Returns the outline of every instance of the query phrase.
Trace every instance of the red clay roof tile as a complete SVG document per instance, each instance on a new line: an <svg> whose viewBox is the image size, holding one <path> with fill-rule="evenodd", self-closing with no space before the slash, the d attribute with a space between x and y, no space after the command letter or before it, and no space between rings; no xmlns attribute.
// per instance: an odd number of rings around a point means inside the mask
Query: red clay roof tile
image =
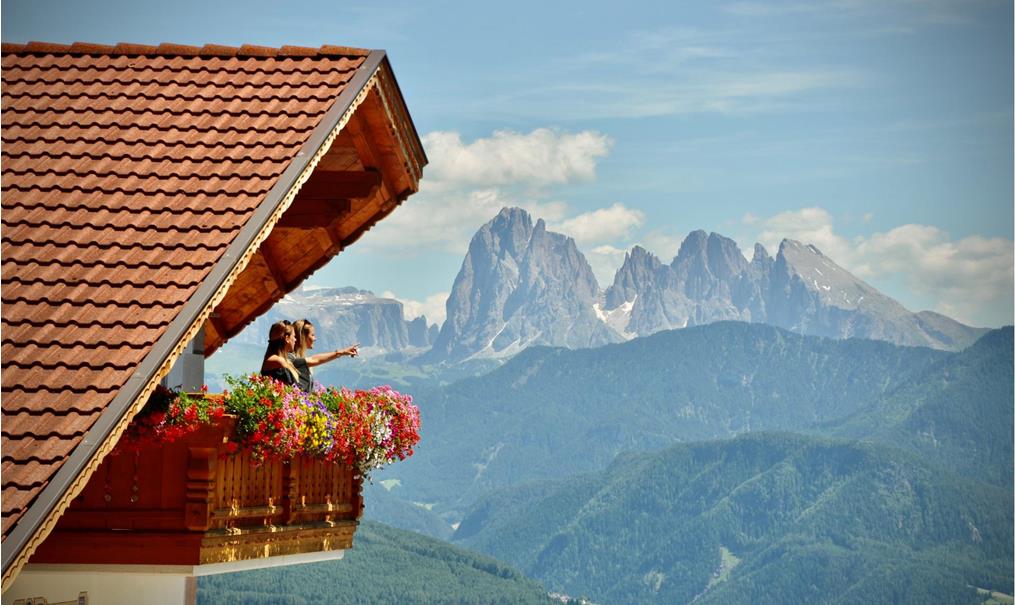
<svg viewBox="0 0 1015 605"><path fill-rule="evenodd" d="M50 463L60 461L65 458L80 440L83 430L79 431L75 426L72 433L53 436L43 436L27 435L20 437L9 437L5 435L0 438L0 447L3 459L21 463L26 463L31 460ZM4 476L5 488L7 478Z"/></svg>
<svg viewBox="0 0 1015 605"><path fill-rule="evenodd" d="M3 435L14 438L22 438L27 436L44 437L60 437L68 435L82 434L98 416L99 411L93 410L89 413L85 413L78 410L73 410L67 413L58 414L49 410L39 414L31 414L3 413Z"/></svg>
<svg viewBox="0 0 1015 605"><path fill-rule="evenodd" d="M238 48L220 45L206 45L202 47L164 43L157 46L127 43L120 43L114 46L77 42L71 45L32 41L25 44L3 43L1 48L3 54L16 53L20 54L101 55L192 56L235 56L248 57L271 56L348 57L365 57L370 50L343 46L325 45L318 48L291 46L283 46L277 49L247 45Z"/></svg>
<svg viewBox="0 0 1015 605"><path fill-rule="evenodd" d="M0 389L3 393L2 530L7 535L200 285L361 66L369 51L341 47L283 48L120 44L115 46L76 43L70 46L32 42L22 45L3 44L1 62L2 152L0 256L2 260L2 367Z"/></svg>

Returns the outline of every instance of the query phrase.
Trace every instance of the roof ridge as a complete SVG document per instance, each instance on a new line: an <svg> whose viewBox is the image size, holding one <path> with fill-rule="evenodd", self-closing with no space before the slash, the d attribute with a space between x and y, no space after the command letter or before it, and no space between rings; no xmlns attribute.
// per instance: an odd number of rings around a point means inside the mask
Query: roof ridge
<svg viewBox="0 0 1015 605"><path fill-rule="evenodd" d="M332 45L323 45L318 48L286 45L278 48L252 45L243 45L238 47L212 44L196 46L168 43L153 45L126 43L108 45L80 42L69 44L32 41L23 44L15 43L1 43L0 54L36 54L107 55L225 57L256 58L295 57L305 58L347 56L365 57L371 52L367 49Z"/></svg>

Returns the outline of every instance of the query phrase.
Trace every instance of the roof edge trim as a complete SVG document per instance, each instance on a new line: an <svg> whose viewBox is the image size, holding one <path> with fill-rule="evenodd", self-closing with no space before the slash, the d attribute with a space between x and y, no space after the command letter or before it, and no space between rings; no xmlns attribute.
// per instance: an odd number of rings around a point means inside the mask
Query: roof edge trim
<svg viewBox="0 0 1015 605"><path fill-rule="evenodd" d="M138 412L161 378L165 375L215 307L286 209L355 110L377 82L377 74L387 54L381 50L373 50L367 57L300 150L208 275L101 415L2 543L2 591L7 589L38 546L50 533L61 515L120 437L130 419Z"/></svg>

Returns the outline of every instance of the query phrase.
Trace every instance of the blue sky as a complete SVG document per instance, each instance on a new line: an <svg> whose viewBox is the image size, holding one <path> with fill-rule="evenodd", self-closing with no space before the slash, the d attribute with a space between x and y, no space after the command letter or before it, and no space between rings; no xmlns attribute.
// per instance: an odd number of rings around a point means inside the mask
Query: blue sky
<svg viewBox="0 0 1015 605"><path fill-rule="evenodd" d="M686 233L698 228L734 237L748 256L758 240L773 254L783 236L813 243L836 261L912 309L934 309L975 325L1012 324L1013 208L1013 4L1008 0L769 2L432 2L327 3L323 2L70 2L5 0L0 21L3 41L295 45L341 44L387 50L430 159L421 192L309 281L324 285L353 285L400 297L410 310L437 320L472 233L504 205L520 205L578 241L605 288L628 248L639 242L669 262Z"/></svg>

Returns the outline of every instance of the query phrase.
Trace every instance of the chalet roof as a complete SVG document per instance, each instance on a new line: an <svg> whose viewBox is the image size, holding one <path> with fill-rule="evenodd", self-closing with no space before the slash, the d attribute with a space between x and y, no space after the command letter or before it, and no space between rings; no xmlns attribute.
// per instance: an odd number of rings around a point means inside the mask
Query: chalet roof
<svg viewBox="0 0 1015 605"><path fill-rule="evenodd" d="M204 326L214 349L417 189L424 156L383 52L328 46L319 48L205 47L28 43L2 46L2 233L0 249L2 260L2 521L4 584L46 533L191 338ZM311 242L290 255L310 259L283 276L260 256L266 240L325 156L346 169L383 183L363 191L377 198L376 204L342 205L336 213L358 217L347 227L329 225L288 239ZM377 96L396 142L373 152L358 141L361 153L335 157L341 131L368 93ZM219 316L229 287L238 280L265 281L250 266L252 259L272 270L278 282L254 303L235 302Z"/></svg>

